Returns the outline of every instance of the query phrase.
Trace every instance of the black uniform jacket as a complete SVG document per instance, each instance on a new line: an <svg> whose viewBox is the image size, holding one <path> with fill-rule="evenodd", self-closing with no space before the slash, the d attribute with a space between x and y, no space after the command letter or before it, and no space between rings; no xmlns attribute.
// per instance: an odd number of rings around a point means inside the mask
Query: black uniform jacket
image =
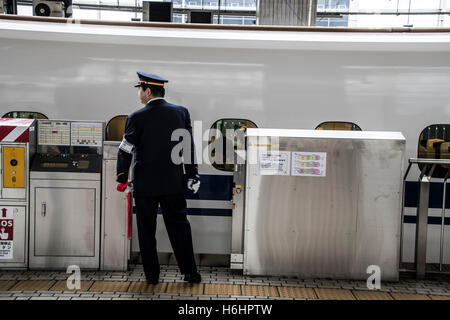
<svg viewBox="0 0 450 320"><path fill-rule="evenodd" d="M132 159L132 152L134 152L135 160L133 179L133 192L135 196L154 196L176 194L184 194L183 163L176 164L172 160L171 156L173 148L177 146L176 150L180 150L180 142L183 141L181 145L190 144L190 162L186 161L186 155L184 155L184 168L188 179L198 175L197 165L194 164L194 147L190 115L186 107L170 104L163 99L151 100L145 107L130 114L126 119L124 136L125 144L131 148L120 148L118 152L117 171L117 182L124 183L128 180L128 172ZM186 129L190 136L185 136L177 141L172 141L172 133L177 129ZM184 149L177 154L186 153Z"/></svg>

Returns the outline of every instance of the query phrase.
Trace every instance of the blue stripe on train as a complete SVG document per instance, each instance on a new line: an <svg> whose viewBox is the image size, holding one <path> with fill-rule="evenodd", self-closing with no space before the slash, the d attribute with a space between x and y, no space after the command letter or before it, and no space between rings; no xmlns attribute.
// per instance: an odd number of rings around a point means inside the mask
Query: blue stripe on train
<svg viewBox="0 0 450 320"><path fill-rule="evenodd" d="M209 175L201 175L201 187L198 194L194 194L186 189L185 190L186 199L209 200L230 201L232 198L233 176ZM433 182L430 185L430 189L429 208L438 209L442 208L443 190L443 183ZM417 207L419 182L415 181L407 181L405 185L405 207ZM188 208L188 214L191 215L218 216L232 216L232 209L214 209L192 208ZM429 224L441 224L441 217L429 217ZM416 219L415 216L405 216L404 223L415 223ZM446 197L446 208L450 208L450 187ZM445 224L450 226L449 218L445 218Z"/></svg>
<svg viewBox="0 0 450 320"><path fill-rule="evenodd" d="M233 176L213 175L201 175L200 179L201 185L199 190L197 194L194 194L185 187L185 195L186 199L211 200L217 200L228 201L232 200ZM185 182L185 186L187 185Z"/></svg>
<svg viewBox="0 0 450 320"><path fill-rule="evenodd" d="M440 217L428 217L428 224L435 225L441 225L442 221L442 218ZM406 223L415 224L417 219L416 220L416 216L405 215L404 218L404 223ZM446 217L444 220L444 224L446 225L450 225L450 218Z"/></svg>
<svg viewBox="0 0 450 320"><path fill-rule="evenodd" d="M431 182L430 185L429 208L438 209L442 209L443 195L443 183ZM419 186L419 182L415 181L407 181L405 185L405 207L417 207L418 199ZM446 203L446 208L450 208L450 188L447 186Z"/></svg>
<svg viewBox="0 0 450 320"><path fill-rule="evenodd" d="M187 213L188 215L201 216L227 216L231 217L232 215L232 210L230 209L218 209L212 208L214 209L208 208L187 208ZM158 214L162 214L161 208L158 208ZM133 209L133 213L136 213L136 208L134 205Z"/></svg>
<svg viewBox="0 0 450 320"><path fill-rule="evenodd" d="M187 208L188 215L214 216L227 216L232 217L232 209L216 209L194 208ZM442 220L441 217L428 217L428 224L437 225L441 225ZM416 224L416 216L406 215L404 217L404 223ZM446 217L444 221L444 225L450 225L450 218ZM136 207L133 207L133 213L136 213ZM158 210L158 214L162 214L160 207Z"/></svg>
<svg viewBox="0 0 450 320"><path fill-rule="evenodd" d="M205 175L201 175L201 187L197 195L185 189L185 193L186 199L211 200L223 200L228 201L232 200L233 176ZM443 183L431 182L430 185L430 191L429 208L437 209L442 207L443 187ZM407 181L405 187L405 207L417 207L419 182L415 181ZM446 196L446 208L450 208L450 187Z"/></svg>
<svg viewBox="0 0 450 320"><path fill-rule="evenodd" d="M205 200L228 201L232 201L233 176L231 175L226 176L222 175L201 175L200 179L201 183L201 186L197 194L194 194L185 187L185 198L189 200ZM215 216L232 216L232 209L200 208L187 208L187 214L190 215ZM133 213L136 213L136 207L133 207ZM161 214L160 208L157 214ZM184 186L188 186L186 182Z"/></svg>

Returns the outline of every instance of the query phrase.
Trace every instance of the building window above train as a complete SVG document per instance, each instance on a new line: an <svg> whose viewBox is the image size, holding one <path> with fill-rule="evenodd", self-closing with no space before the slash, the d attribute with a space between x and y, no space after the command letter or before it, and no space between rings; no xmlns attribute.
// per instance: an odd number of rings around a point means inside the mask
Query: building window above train
<svg viewBox="0 0 450 320"><path fill-rule="evenodd" d="M22 111L12 111L3 115L3 118L17 118L36 119L48 119L48 117L47 116L43 114L38 112Z"/></svg>
<svg viewBox="0 0 450 320"><path fill-rule="evenodd" d="M362 131L360 127L357 124L350 122L332 121L328 121L320 124L314 129L319 130L341 130L358 131Z"/></svg>
<svg viewBox="0 0 450 320"><path fill-rule="evenodd" d="M109 120L106 126L105 133L105 140L108 141L121 141L123 137L125 128L125 122L127 115L118 115Z"/></svg>
<svg viewBox="0 0 450 320"><path fill-rule="evenodd" d="M242 146L237 145L239 141L234 132L237 130L244 130L247 128L257 128L256 124L250 120L240 119L220 119L215 122L210 129L209 146L209 153L212 165L217 169L223 171L234 171L234 163L227 163L226 159L230 158L230 155L227 155L227 148L226 139L233 141L233 152ZM216 143L220 139L220 146Z"/></svg>
<svg viewBox="0 0 450 320"><path fill-rule="evenodd" d="M450 124L434 124L426 127L421 133L419 137L418 146L418 158L439 159L450 159ZM438 165L432 173L432 177L437 178L444 178L450 168L450 165ZM420 170L423 170L423 165L419 165Z"/></svg>

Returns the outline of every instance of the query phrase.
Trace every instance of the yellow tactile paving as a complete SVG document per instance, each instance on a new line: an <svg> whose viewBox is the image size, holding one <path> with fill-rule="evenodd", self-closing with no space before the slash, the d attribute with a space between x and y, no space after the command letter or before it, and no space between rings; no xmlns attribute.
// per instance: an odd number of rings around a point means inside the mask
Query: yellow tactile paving
<svg viewBox="0 0 450 320"><path fill-rule="evenodd" d="M391 294L395 300L430 300L430 298L426 295L422 294L418 294L402 293L394 292L396 293L391 293Z"/></svg>
<svg viewBox="0 0 450 320"><path fill-rule="evenodd" d="M242 288L242 295L245 296L265 296L278 297L279 295L276 287L271 286L259 285L242 285L241 290Z"/></svg>
<svg viewBox="0 0 450 320"><path fill-rule="evenodd" d="M102 292L126 292L130 286L130 282L118 281L95 281L94 283L89 290L89 291Z"/></svg>
<svg viewBox="0 0 450 320"><path fill-rule="evenodd" d="M353 295L355 296L357 300L393 300L392 296L387 292L376 291L360 290L352 290Z"/></svg>
<svg viewBox="0 0 450 320"><path fill-rule="evenodd" d="M166 283L159 283L156 285L150 285L148 284L144 281L133 281L135 282L131 282L131 284L127 292L151 293L164 293L166 289L167 285Z"/></svg>
<svg viewBox="0 0 450 320"><path fill-rule="evenodd" d="M56 281L52 280L28 280L24 281L20 281L15 285L11 288L10 287L9 291L47 291L54 285Z"/></svg>
<svg viewBox="0 0 450 320"><path fill-rule="evenodd" d="M280 297L287 298L312 299L317 299L317 297L313 289L311 288L293 287L287 286L285 287L277 287L280 295Z"/></svg>
<svg viewBox="0 0 450 320"><path fill-rule="evenodd" d="M175 294L179 293L180 294L203 294L204 287L203 284L199 284L179 283L168 283L166 293L170 293Z"/></svg>
<svg viewBox="0 0 450 320"><path fill-rule="evenodd" d="M450 300L450 296L433 295L429 295L429 297L433 300Z"/></svg>
<svg viewBox="0 0 450 320"><path fill-rule="evenodd" d="M316 288L315 291L319 299L330 300L355 300L355 298L351 292L350 290L344 289L336 289L320 288Z"/></svg>
<svg viewBox="0 0 450 320"><path fill-rule="evenodd" d="M205 284L205 287L204 294L209 295L241 295L241 292L240 285L226 284Z"/></svg>
<svg viewBox="0 0 450 320"><path fill-rule="evenodd" d="M7 291L11 288L13 287L16 282L15 280L4 280L0 281L0 291Z"/></svg>
<svg viewBox="0 0 450 320"><path fill-rule="evenodd" d="M67 285L67 281L65 280L60 280L62 281L57 281L55 285L50 288L50 291L88 291L94 282L95 281L80 281L80 284L81 288L79 289L69 289Z"/></svg>

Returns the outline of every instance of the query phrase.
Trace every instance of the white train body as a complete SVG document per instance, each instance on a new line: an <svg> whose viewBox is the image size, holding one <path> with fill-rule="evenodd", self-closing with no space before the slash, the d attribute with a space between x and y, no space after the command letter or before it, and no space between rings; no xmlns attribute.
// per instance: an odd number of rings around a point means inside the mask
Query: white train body
<svg viewBox="0 0 450 320"><path fill-rule="evenodd" d="M323 121L347 121L355 123L364 130L377 131L401 131L407 139L406 147L405 168L409 157L417 157L418 134L429 124L450 123L450 32L411 33L385 32L305 32L242 30L148 27L57 23L0 19L0 110L2 114L12 111L38 111L51 119L96 120L107 121L117 115L128 114L141 107L134 86L137 70L158 74L170 80L166 88L168 101L188 107L193 121L200 121L204 130L210 128L217 120L225 118L252 120L258 127L277 128L313 129ZM209 215L195 214L190 216L197 253L211 253L226 254L231 251L231 214L213 214ZM226 196L214 197L214 187L206 199L188 201L191 208L216 209L231 212L231 201ZM428 262L439 262L440 225L429 224ZM412 262L413 256L415 223L405 223L403 262ZM213 186L217 177L230 177L233 173L220 171L209 165L200 165L200 175L209 177L211 184L206 183L201 186L207 188ZM450 226L446 225L445 263L450 263ZM419 173L415 166L407 179L415 182ZM431 208L429 214L440 218L441 208ZM412 217L416 214L414 207L406 207L405 214ZM164 237L162 230L158 237Z"/></svg>

